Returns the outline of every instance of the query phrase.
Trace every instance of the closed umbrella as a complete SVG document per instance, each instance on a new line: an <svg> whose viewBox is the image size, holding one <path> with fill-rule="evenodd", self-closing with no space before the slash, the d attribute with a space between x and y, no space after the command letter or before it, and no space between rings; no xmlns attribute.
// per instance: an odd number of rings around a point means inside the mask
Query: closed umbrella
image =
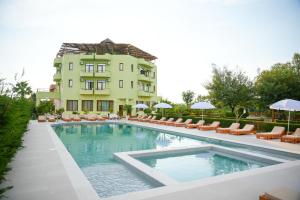
<svg viewBox="0 0 300 200"><path fill-rule="evenodd" d="M169 104L165 103L159 103L155 105L154 108L162 108L163 109L167 108L171 108L173 107Z"/></svg>
<svg viewBox="0 0 300 200"><path fill-rule="evenodd" d="M286 99L279 101L271 105L270 104L270 109L281 110L287 111L289 112L288 119L288 133L289 131L290 114L291 111L300 111L300 101L289 99Z"/></svg>
<svg viewBox="0 0 300 200"><path fill-rule="evenodd" d="M203 119L203 110L206 109L214 109L215 107L215 106L208 102L197 102L199 103L194 103L191 107L191 109L201 109L202 111L202 121Z"/></svg>

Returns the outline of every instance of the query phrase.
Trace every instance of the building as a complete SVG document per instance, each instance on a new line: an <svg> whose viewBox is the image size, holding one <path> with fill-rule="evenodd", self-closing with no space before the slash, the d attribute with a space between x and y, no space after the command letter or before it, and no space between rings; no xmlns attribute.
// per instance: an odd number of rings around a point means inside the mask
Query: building
<svg viewBox="0 0 300 200"><path fill-rule="evenodd" d="M125 105L134 105L137 103L144 103L150 106L158 101L157 92L157 69L154 63L156 57L130 44L113 43L109 38L99 43L63 43L54 61L54 65L56 72L53 77L55 83L47 90L38 89L36 96L38 105L41 100L50 100L54 101L56 109L61 108L70 113L74 112L83 113L99 113L104 114L109 113L117 113L122 116L125 110ZM132 108L132 114L135 114L136 110Z"/></svg>

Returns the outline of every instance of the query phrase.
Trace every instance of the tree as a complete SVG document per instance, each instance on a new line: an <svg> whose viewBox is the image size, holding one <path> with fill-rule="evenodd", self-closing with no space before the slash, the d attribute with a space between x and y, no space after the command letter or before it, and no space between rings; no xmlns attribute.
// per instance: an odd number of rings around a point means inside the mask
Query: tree
<svg viewBox="0 0 300 200"><path fill-rule="evenodd" d="M31 88L28 83L27 81L20 81L22 82L17 82L15 86L13 88L13 92L17 94L16 95L22 99L24 99L26 95L30 95L32 92Z"/></svg>
<svg viewBox="0 0 300 200"><path fill-rule="evenodd" d="M198 95L195 100L195 102L205 101L209 100L209 97L207 96L202 95Z"/></svg>
<svg viewBox="0 0 300 200"><path fill-rule="evenodd" d="M210 100L216 105L221 105L230 107L232 114L237 106L241 107L245 107L249 105L253 98L253 88L252 83L249 79L243 72L239 71L234 72L229 70L225 67L222 69L216 68L218 67L213 67L213 76L212 81L206 84L205 87L208 91Z"/></svg>
<svg viewBox="0 0 300 200"><path fill-rule="evenodd" d="M183 100L186 104L187 107L189 107L189 106L193 101L195 94L193 91L188 90L183 92L182 91L182 96Z"/></svg>
<svg viewBox="0 0 300 200"><path fill-rule="evenodd" d="M300 99L300 77L294 67L290 63L282 64L278 63L278 64L273 65L271 69L262 71L256 79L255 84L255 89L260 107L265 108L269 105L277 101L288 98L295 99Z"/></svg>
<svg viewBox="0 0 300 200"><path fill-rule="evenodd" d="M37 114L39 115L49 113L53 113L55 111L55 107L52 101L41 101L37 107L36 108Z"/></svg>
<svg viewBox="0 0 300 200"><path fill-rule="evenodd" d="M296 71L299 76L300 74L300 54L296 53L295 53L292 59L292 66Z"/></svg>

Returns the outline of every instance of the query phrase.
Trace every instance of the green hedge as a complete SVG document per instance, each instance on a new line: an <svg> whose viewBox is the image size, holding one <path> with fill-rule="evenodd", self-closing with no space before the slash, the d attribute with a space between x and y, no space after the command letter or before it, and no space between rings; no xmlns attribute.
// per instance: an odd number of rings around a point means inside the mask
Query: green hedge
<svg viewBox="0 0 300 200"><path fill-rule="evenodd" d="M242 128L245 124L254 124L257 131L258 132L270 131L272 130L274 126L282 126L286 128L287 131L287 123L281 122L267 122L263 121L260 119L240 119L239 122L241 125ZM229 127L232 123L236 122L236 120L232 118L212 118L204 117L205 123L211 123L214 121L220 121L221 125L221 127ZM203 119L200 117L188 116L185 116L181 117L184 121L189 118L193 120L193 123L197 123L200 119ZM300 128L300 123L297 124L293 123L294 124L290 124L290 131L294 131L296 128ZM174 116L168 115L170 116L166 116L167 118L172 117L176 119L180 117L172 115ZM161 119L161 115L157 115L157 119Z"/></svg>
<svg viewBox="0 0 300 200"><path fill-rule="evenodd" d="M18 149L22 144L22 137L24 133L27 129L27 125L31 117L32 103L28 100L24 99L22 100L18 99L14 99L7 96L0 96L0 184L5 180L4 177L6 173L9 169L7 165L15 154ZM0 197L3 192L9 188L9 187L5 188L0 188Z"/></svg>

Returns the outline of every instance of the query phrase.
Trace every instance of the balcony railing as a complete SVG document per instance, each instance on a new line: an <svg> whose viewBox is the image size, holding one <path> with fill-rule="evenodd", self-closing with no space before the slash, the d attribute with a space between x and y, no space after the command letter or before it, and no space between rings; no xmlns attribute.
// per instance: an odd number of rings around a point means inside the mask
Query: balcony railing
<svg viewBox="0 0 300 200"><path fill-rule="evenodd" d="M53 80L56 81L60 81L62 77L61 73L55 73L53 77Z"/></svg>
<svg viewBox="0 0 300 200"><path fill-rule="evenodd" d="M150 76L146 76L142 74L138 74L138 80L143 81L152 82L153 80Z"/></svg>
<svg viewBox="0 0 300 200"><path fill-rule="evenodd" d="M154 67L155 66L154 63L144 60L146 59L140 58L138 60L138 64L143 66L150 67Z"/></svg>
<svg viewBox="0 0 300 200"><path fill-rule="evenodd" d="M62 63L62 57L56 57L54 60L54 67L60 67Z"/></svg>
<svg viewBox="0 0 300 200"><path fill-rule="evenodd" d="M82 89L80 89L80 94L83 95L89 95L93 94L93 89L80 88Z"/></svg>
<svg viewBox="0 0 300 200"><path fill-rule="evenodd" d="M95 95L110 95L110 89L109 88L105 88L103 89L95 89L94 92Z"/></svg>
<svg viewBox="0 0 300 200"><path fill-rule="evenodd" d="M106 70L107 71L101 72L96 71L94 75L96 77L111 77L111 72Z"/></svg>
<svg viewBox="0 0 300 200"><path fill-rule="evenodd" d="M155 94L154 93L153 91L150 91L138 90L138 96L147 97L151 97Z"/></svg>
<svg viewBox="0 0 300 200"><path fill-rule="evenodd" d="M92 71L87 71L83 70L81 71L80 72L80 76L83 77L93 77L94 76L94 72Z"/></svg>

